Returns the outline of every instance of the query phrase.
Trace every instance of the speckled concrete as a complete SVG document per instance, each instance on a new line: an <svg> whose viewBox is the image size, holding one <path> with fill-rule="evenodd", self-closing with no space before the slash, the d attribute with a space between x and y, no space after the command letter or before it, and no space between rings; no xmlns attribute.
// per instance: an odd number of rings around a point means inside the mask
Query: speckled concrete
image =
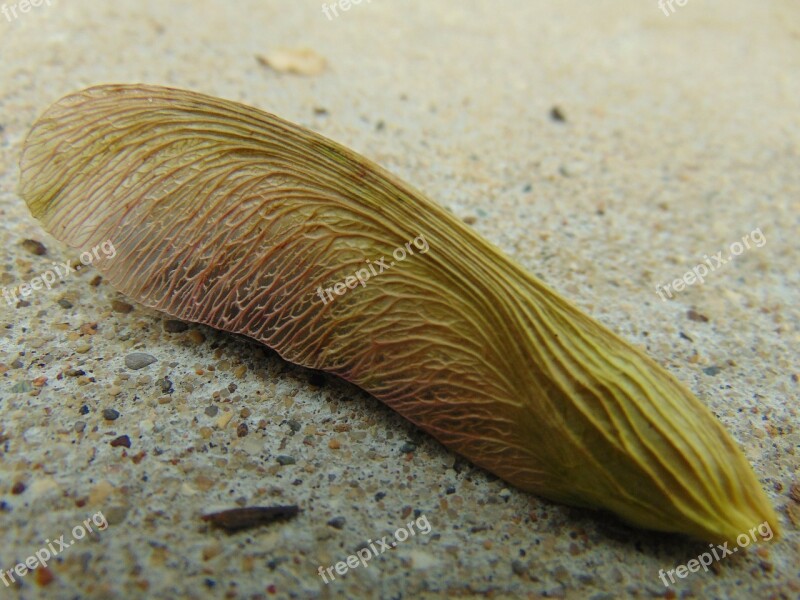
<svg viewBox="0 0 800 600"><path fill-rule="evenodd" d="M800 221L800 24L795 1L691 0L666 17L654 1L366 1L328 20L317 2L255 1L53 0L9 21L0 13L0 283L7 290L75 256L43 232L15 193L21 142L37 114L65 93L99 82L145 82L185 87L255 105L312 128L369 156L423 190L594 316L651 354L706 402L741 444L779 512L785 535L781 542L739 553L666 589L657 575L704 552L705 543L625 528L602 515L565 507L519 492L457 457L352 386L296 368L253 342L192 325L187 329L139 306L129 306L90 267L11 306L0 298L0 569L8 569L99 512L110 524L60 552L48 568L22 577L20 587L0 587L0 598L416 598L488 596L498 598L796 598L800 595L798 378ZM297 503L303 511L293 519L232 535L209 529L199 516L216 508ZM424 514L432 528L326 585L316 572ZM758 227L767 240L665 302L654 291ZM264 57L278 48L309 48L328 63L321 73L305 76L274 71ZM125 359L136 351L157 359L138 370Z"/></svg>

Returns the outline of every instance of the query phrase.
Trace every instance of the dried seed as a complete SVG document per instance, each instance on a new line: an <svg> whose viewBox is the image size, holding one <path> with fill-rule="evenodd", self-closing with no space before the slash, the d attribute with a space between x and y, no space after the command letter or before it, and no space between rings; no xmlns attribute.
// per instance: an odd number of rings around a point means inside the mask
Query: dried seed
<svg viewBox="0 0 800 600"><path fill-rule="evenodd" d="M48 109L29 133L22 155L20 193L44 227L74 247L111 240L118 251L113 261L101 259L92 264L121 292L180 320L203 323L259 340L293 363L341 377L367 390L456 451L518 487L561 502L610 510L636 526L691 534L712 541L731 540L757 523L768 521L778 538L778 520L744 455L711 412L668 372L507 258L457 218L365 158L309 130L250 107L187 91L153 86L106 85L75 93ZM281 63L274 55L263 61L278 69L321 70L311 55L293 56ZM355 270L377 276L356 284Z"/></svg>

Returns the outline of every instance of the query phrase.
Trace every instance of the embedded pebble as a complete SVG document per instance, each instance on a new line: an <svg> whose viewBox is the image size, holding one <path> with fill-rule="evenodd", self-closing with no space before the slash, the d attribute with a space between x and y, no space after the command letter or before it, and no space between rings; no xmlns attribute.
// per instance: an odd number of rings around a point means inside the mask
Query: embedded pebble
<svg viewBox="0 0 800 600"><path fill-rule="evenodd" d="M340 517L335 517L329 520L326 524L336 529L342 529L346 523L346 518L342 516L338 516Z"/></svg>
<svg viewBox="0 0 800 600"><path fill-rule="evenodd" d="M146 367L158 361L154 356L146 353L135 352L127 355L125 358L125 366L132 370L138 370Z"/></svg>
<svg viewBox="0 0 800 600"><path fill-rule="evenodd" d="M103 410L103 417L105 420L112 421L116 420L120 415L118 411L114 409L109 408Z"/></svg>
<svg viewBox="0 0 800 600"><path fill-rule="evenodd" d="M186 338L187 339L196 345L201 344L205 342L205 335L201 332L195 329L188 332Z"/></svg>
<svg viewBox="0 0 800 600"><path fill-rule="evenodd" d="M189 328L188 324L178 320L168 320L164 322L164 328L165 332L170 333L178 333L185 332Z"/></svg>
<svg viewBox="0 0 800 600"><path fill-rule="evenodd" d="M410 453L415 451L416 449L416 444L415 444L411 442L407 442L403 444L404 445L400 448L401 453Z"/></svg>
<svg viewBox="0 0 800 600"><path fill-rule="evenodd" d="M687 315L688 319L697 322L705 323L709 321L709 318L693 309L687 310Z"/></svg>
<svg viewBox="0 0 800 600"><path fill-rule="evenodd" d="M130 439L128 435L121 435L116 438L109 443L113 447L122 447L129 448L131 447L131 443Z"/></svg>
<svg viewBox="0 0 800 600"><path fill-rule="evenodd" d="M90 505L101 505L114 491L114 487L108 480L102 480L95 485L90 491L88 497L88 501Z"/></svg>
<svg viewBox="0 0 800 600"><path fill-rule="evenodd" d="M21 242L22 247L27 251L32 254L39 256L44 256L47 252L47 248L40 242L36 240L30 239L26 239Z"/></svg>
<svg viewBox="0 0 800 600"><path fill-rule="evenodd" d="M109 525L118 525L124 522L130 510L130 505L112 505L103 509L103 514L106 520Z"/></svg>
<svg viewBox="0 0 800 600"><path fill-rule="evenodd" d="M30 382L26 381L22 381L17 383L11 387L11 393L25 393L34 389Z"/></svg>
<svg viewBox="0 0 800 600"><path fill-rule="evenodd" d="M233 412L223 412L217 419L215 424L218 429L223 429L226 427L233 417Z"/></svg>
<svg viewBox="0 0 800 600"><path fill-rule="evenodd" d="M130 304L126 302L118 300L112 300L111 303L112 310L115 312L125 314L129 313L134 310L134 307Z"/></svg>
<svg viewBox="0 0 800 600"><path fill-rule="evenodd" d="M160 388L162 394L171 394L174 390L173 383L168 377L164 377L160 382Z"/></svg>

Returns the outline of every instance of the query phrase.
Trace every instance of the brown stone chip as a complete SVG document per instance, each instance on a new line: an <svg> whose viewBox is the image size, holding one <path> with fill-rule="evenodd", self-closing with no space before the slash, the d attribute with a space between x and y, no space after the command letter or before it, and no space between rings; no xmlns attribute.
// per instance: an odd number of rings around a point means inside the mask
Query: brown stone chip
<svg viewBox="0 0 800 600"><path fill-rule="evenodd" d="M297 504L287 506L261 507L250 507L231 509L203 515L202 520L209 522L214 526L229 531L237 531L270 523L276 520L294 517L300 512Z"/></svg>

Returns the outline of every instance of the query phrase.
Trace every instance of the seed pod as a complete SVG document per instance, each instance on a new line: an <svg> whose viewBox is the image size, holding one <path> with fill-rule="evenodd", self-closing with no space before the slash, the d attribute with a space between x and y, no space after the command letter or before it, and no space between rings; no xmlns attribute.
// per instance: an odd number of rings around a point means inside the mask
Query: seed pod
<svg viewBox="0 0 800 600"><path fill-rule="evenodd" d="M455 451L520 488L560 502L612 511L631 524L656 530L685 533L712 541L730 540L765 520L778 533L778 521L743 453L705 406L655 362L583 313L424 196L367 159L304 128L241 104L180 90L138 85L108 85L85 90L60 100L39 119L28 136L22 157L20 193L34 214L55 237L80 250L111 241L115 257L101 256L93 263L116 288L137 301L185 321L202 323L259 340L293 363L333 373L365 389Z"/></svg>

